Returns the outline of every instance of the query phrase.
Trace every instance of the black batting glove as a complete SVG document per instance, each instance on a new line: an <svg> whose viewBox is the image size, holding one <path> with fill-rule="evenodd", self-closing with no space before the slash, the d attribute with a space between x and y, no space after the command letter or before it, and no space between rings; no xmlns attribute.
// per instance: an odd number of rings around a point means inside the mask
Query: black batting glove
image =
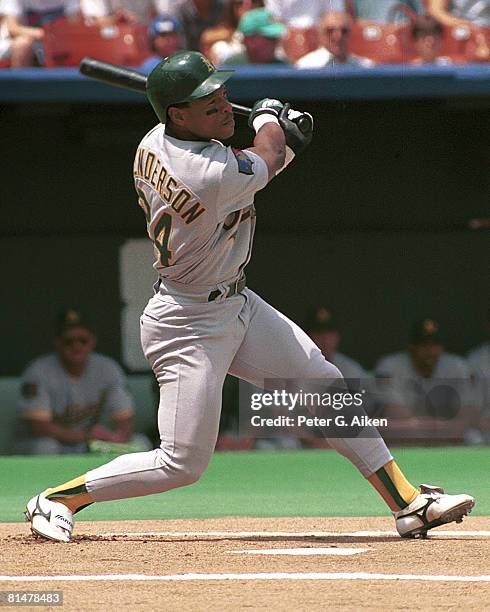
<svg viewBox="0 0 490 612"><path fill-rule="evenodd" d="M248 119L248 123L249 127L253 127L253 122L256 117L262 114L266 113L271 114L276 117L278 117L284 106L283 103L276 99L265 98L258 101L254 103L250 114Z"/></svg>
<svg viewBox="0 0 490 612"><path fill-rule="evenodd" d="M279 123L284 132L286 140L286 144L291 148L296 155L302 152L311 142L313 133L313 121L311 115L304 113L297 114L297 111L291 111L289 103L286 103L280 112L278 118Z"/></svg>

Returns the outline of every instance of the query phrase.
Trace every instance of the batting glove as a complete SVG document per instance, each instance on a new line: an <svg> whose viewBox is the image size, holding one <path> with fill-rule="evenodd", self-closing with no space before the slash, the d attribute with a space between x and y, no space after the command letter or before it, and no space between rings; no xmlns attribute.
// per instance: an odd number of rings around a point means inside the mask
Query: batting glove
<svg viewBox="0 0 490 612"><path fill-rule="evenodd" d="M284 132L287 144L296 155L300 153L311 143L313 132L313 118L307 113L303 113L291 119L289 115L291 111L289 103L286 103L279 114L278 120L280 125Z"/></svg>
<svg viewBox="0 0 490 612"><path fill-rule="evenodd" d="M283 103L276 99L265 98L256 102L253 106L250 114L248 119L248 123L249 127L253 127L253 121L260 115L265 114L270 114L277 118L284 107Z"/></svg>

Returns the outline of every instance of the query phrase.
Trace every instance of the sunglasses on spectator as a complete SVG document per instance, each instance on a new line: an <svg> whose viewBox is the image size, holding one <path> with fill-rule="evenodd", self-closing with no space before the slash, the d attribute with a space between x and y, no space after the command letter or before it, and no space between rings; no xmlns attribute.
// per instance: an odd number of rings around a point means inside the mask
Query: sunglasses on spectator
<svg viewBox="0 0 490 612"><path fill-rule="evenodd" d="M233 0L233 4L237 6L242 6L247 3L246 2L245 0ZM262 6L263 2L263 0L251 0L251 4L255 5Z"/></svg>
<svg viewBox="0 0 490 612"><path fill-rule="evenodd" d="M350 33L351 29L347 27L328 27L323 29L323 31L328 34L332 34L335 32L340 31L342 35L346 35Z"/></svg>
<svg viewBox="0 0 490 612"><path fill-rule="evenodd" d="M72 337L67 337L62 339L62 342L65 347L70 347L76 344L77 343L82 345L85 346L89 343L90 339L88 336L70 336Z"/></svg>

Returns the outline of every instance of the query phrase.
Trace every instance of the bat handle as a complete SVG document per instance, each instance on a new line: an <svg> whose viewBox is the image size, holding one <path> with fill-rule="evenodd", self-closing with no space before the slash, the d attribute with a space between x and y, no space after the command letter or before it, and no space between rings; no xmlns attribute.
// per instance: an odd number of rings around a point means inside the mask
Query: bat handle
<svg viewBox="0 0 490 612"><path fill-rule="evenodd" d="M240 105L233 103L231 104L233 111L233 113L236 114L245 116L249 116L251 112L251 108Z"/></svg>

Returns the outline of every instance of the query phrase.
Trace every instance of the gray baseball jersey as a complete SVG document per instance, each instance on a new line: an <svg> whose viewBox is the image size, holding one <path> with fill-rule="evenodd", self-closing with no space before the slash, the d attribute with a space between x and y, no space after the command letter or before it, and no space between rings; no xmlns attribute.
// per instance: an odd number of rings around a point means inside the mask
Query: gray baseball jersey
<svg viewBox="0 0 490 612"><path fill-rule="evenodd" d="M360 364L351 358L344 354L339 352L335 352L332 357L331 361L338 367L345 379L364 379L368 376L365 371Z"/></svg>
<svg viewBox="0 0 490 612"><path fill-rule="evenodd" d="M490 412L490 343L488 342L476 348L469 353L467 357L469 366L475 379L475 384L480 402L480 404L486 412Z"/></svg>
<svg viewBox="0 0 490 612"><path fill-rule="evenodd" d="M22 376L21 396L19 403L19 415L24 418L50 420L74 430L83 430L104 410L111 415L132 415L132 400L126 389L125 377L119 365L110 358L93 352L89 357L85 370L80 378L74 378L67 373L56 354L50 354L38 358L27 367Z"/></svg>
<svg viewBox="0 0 490 612"><path fill-rule="evenodd" d="M446 411L447 416L453 416L461 406L474 404L474 395L471 385L471 378L469 368L463 359L455 355L443 353L437 363L432 376L428 378L424 378L415 370L410 355L404 351L384 357L380 360L375 369L378 379L389 379L382 387L382 400L386 403L398 404L409 408L414 415L425 415L433 409L439 414Z"/></svg>
<svg viewBox="0 0 490 612"><path fill-rule="evenodd" d="M134 166L135 187L139 195L139 203L145 213L149 237L154 242L157 259L154 266L162 278L196 286L215 286L219 283L232 281L238 277L250 258L255 224L254 194L268 183L268 171L265 162L256 154L226 147L218 141L206 142L184 141L165 135L165 126L160 124L147 134L138 148Z"/></svg>

